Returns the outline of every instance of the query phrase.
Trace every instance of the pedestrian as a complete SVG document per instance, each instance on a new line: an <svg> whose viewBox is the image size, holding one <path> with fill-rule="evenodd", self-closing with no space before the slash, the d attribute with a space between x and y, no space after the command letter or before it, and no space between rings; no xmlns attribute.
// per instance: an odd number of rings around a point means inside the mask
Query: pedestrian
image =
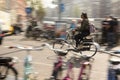
<svg viewBox="0 0 120 80"><path fill-rule="evenodd" d="M81 41L82 40L84 40L82 39L90 34L89 25L89 21L87 15L87 13L82 13L81 15L82 21L81 19L81 24L80 28L78 28L75 30L79 32L75 35L76 47L77 48Z"/></svg>
<svg viewBox="0 0 120 80"><path fill-rule="evenodd" d="M106 21L108 22L107 26L105 27L106 31L107 45L106 50L109 50L114 47L115 39L115 21L113 16L109 16Z"/></svg>
<svg viewBox="0 0 120 80"><path fill-rule="evenodd" d="M32 28L33 28L30 22L28 22L26 31L25 35L27 38L31 37L32 32Z"/></svg>
<svg viewBox="0 0 120 80"><path fill-rule="evenodd" d="M102 30L102 34L101 37L102 35L101 44L105 45L103 44L107 43L107 26L109 26L109 22L108 19L109 21L108 16L106 19L101 22L102 25L101 32Z"/></svg>
<svg viewBox="0 0 120 80"><path fill-rule="evenodd" d="M115 38L114 43L116 46L119 42L119 26L118 19L117 18L113 18L113 22L115 23L113 23L115 34Z"/></svg>
<svg viewBox="0 0 120 80"><path fill-rule="evenodd" d="M2 45L3 39L3 35L1 27L1 24L0 27L0 45Z"/></svg>
<svg viewBox="0 0 120 80"><path fill-rule="evenodd" d="M70 25L70 29L74 30L76 27L76 20L72 20L72 21Z"/></svg>

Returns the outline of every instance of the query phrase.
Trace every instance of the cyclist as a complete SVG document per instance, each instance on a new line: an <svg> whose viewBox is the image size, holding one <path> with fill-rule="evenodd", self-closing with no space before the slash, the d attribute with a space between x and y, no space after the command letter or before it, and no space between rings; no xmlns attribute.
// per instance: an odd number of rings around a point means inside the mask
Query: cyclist
<svg viewBox="0 0 120 80"><path fill-rule="evenodd" d="M82 20L81 21L81 26L75 30L79 33L76 34L74 40L75 38L76 44L76 48L77 48L80 42L83 38L84 37L89 35L90 34L89 27L89 21L87 15L87 13L82 13L81 16Z"/></svg>
<svg viewBox="0 0 120 80"><path fill-rule="evenodd" d="M70 28L73 32L75 30L76 26L76 20L72 20L71 25L70 23Z"/></svg>

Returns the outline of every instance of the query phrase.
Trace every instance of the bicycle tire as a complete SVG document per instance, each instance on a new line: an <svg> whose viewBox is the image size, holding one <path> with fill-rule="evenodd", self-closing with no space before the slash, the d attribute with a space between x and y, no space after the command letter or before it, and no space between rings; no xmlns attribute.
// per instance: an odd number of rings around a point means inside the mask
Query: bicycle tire
<svg viewBox="0 0 120 80"><path fill-rule="evenodd" d="M90 64L84 64L83 67L84 67L81 74L81 80L89 80L90 78L91 66Z"/></svg>
<svg viewBox="0 0 120 80"><path fill-rule="evenodd" d="M91 42L82 42L84 43L80 44L79 52L83 55L88 57L92 57L97 53L98 49L97 43Z"/></svg>
<svg viewBox="0 0 120 80"><path fill-rule="evenodd" d="M84 42L80 44L78 50L75 51L79 53L80 53L80 54L85 56L92 57L97 53L98 49L98 44L94 42ZM53 48L58 49L66 50L67 49L72 48L70 47L74 48L74 46L65 40L60 40L62 41L55 41L53 44ZM55 51L54 50L54 52L55 52Z"/></svg>
<svg viewBox="0 0 120 80"><path fill-rule="evenodd" d="M2 64L0 64L0 80L18 80L18 73L16 69L10 65Z"/></svg>

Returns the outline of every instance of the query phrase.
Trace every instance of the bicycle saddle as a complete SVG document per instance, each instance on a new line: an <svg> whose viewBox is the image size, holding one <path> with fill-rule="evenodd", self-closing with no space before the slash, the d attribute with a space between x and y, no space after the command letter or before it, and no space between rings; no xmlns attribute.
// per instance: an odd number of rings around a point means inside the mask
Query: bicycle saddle
<svg viewBox="0 0 120 80"><path fill-rule="evenodd" d="M10 57L0 57L0 63L7 63L12 61L12 58Z"/></svg>

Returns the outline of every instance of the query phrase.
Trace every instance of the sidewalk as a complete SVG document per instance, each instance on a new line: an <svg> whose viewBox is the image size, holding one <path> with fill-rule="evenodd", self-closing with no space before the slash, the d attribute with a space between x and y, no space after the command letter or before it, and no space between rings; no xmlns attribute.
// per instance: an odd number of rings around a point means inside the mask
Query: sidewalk
<svg viewBox="0 0 120 80"><path fill-rule="evenodd" d="M95 60L93 63L92 67L91 76L90 75L91 79L89 80L107 80L107 71L109 63L108 61L110 56L110 55L99 52L94 56ZM117 46L112 49L113 50L120 50L120 45ZM101 48L103 49L102 46Z"/></svg>
<svg viewBox="0 0 120 80"><path fill-rule="evenodd" d="M98 52L94 57L95 60L94 61L92 65L91 76L90 75L91 79L89 80L107 80L107 72L108 66L109 62L108 64L109 55L107 54L103 54L105 53ZM35 64L35 68L39 71L37 72L40 72L40 80L44 80L43 78L47 76L49 76L50 73L51 68L52 69L51 65L52 61L50 63L50 60L46 60L46 56L51 56L51 51L46 50L48 49L45 50L41 53L49 53L47 54L40 54L41 58L39 58L38 54L34 54L33 58L34 57L37 57L33 59L36 59L36 62L34 63L39 62L39 64ZM12 43L16 44L20 43L23 44L27 45L26 44L32 45L36 44L34 45L39 45L40 41L35 41L35 42L31 40L26 41L22 41L20 40L24 38L24 36L20 35L18 36L12 36L6 37L5 42L4 40L3 46L7 44L12 45L14 44ZM111 50L120 50L120 45L115 47ZM19 54L21 55L15 55L21 58L23 57L23 54ZM75 69L76 73L76 75L79 71L79 69ZM42 62L47 62L49 63L46 63L44 66ZM103 49L106 47L101 47L101 49ZM46 65L50 65L51 66L46 66ZM19 63L21 67L22 62L21 65L20 63ZM21 72L23 71L21 70L20 70ZM49 72L49 73L45 73L48 72ZM21 80L23 79L18 79ZM11 80L10 78L9 80Z"/></svg>

